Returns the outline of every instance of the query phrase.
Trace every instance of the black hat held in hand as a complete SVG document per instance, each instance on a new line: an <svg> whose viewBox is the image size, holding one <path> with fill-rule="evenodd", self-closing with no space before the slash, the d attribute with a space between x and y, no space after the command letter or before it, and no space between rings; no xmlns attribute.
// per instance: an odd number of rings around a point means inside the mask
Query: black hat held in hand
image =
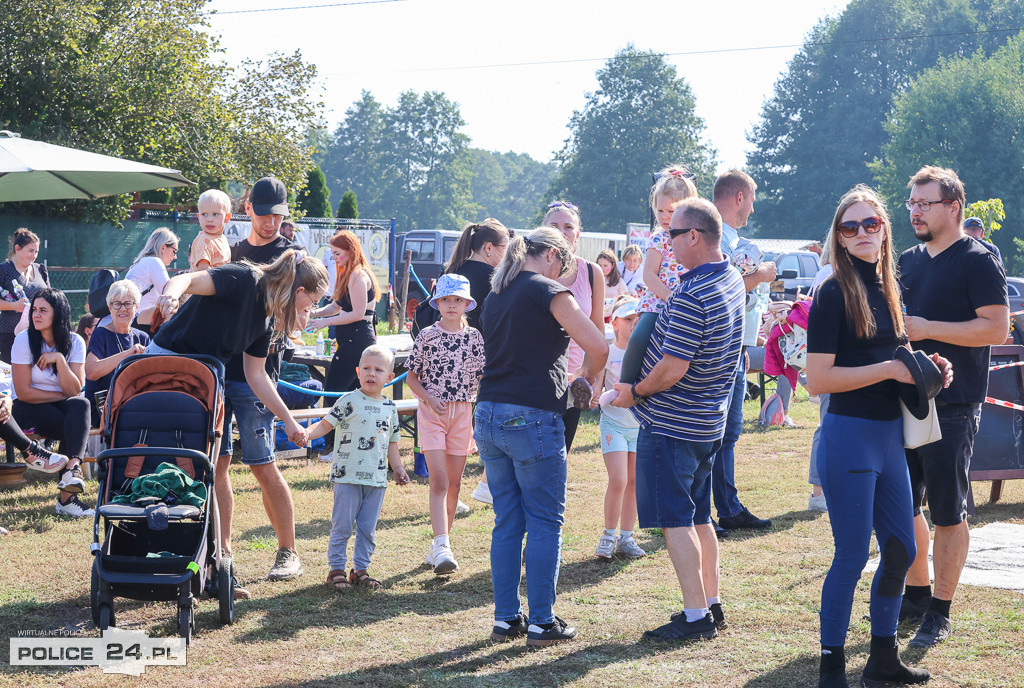
<svg viewBox="0 0 1024 688"><path fill-rule="evenodd" d="M908 369L914 381L913 384L902 383L898 385L900 398L911 414L918 419L923 419L927 417L929 410L929 400L935 397L943 387L943 375L931 358L921 351L911 351L905 347L901 346L896 349L895 359L901 361Z"/></svg>

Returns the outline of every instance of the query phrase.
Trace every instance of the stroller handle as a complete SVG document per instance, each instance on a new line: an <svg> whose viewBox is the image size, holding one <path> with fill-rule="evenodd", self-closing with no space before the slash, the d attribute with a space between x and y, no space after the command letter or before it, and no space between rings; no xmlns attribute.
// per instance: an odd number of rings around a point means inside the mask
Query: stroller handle
<svg viewBox="0 0 1024 688"><path fill-rule="evenodd" d="M100 452L96 459L97 464L104 464L110 459L135 456L159 456L180 457L200 461L211 471L215 470L213 464L207 455L196 450L184 448L162 447L132 447L124 448L110 449Z"/></svg>

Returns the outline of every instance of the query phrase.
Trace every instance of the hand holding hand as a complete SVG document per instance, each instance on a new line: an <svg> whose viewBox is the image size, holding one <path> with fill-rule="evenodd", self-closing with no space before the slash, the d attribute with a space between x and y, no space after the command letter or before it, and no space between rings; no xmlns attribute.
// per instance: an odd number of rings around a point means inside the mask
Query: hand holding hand
<svg viewBox="0 0 1024 688"><path fill-rule="evenodd" d="M299 425L294 419L290 419L285 422L285 428L288 439L299 447L304 447L308 441L308 437L307 430Z"/></svg>

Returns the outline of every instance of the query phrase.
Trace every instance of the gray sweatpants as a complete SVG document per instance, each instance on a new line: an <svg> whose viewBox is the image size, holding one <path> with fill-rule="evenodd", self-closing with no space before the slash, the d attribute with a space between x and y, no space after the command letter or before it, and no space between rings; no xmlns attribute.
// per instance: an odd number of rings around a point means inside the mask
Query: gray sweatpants
<svg viewBox="0 0 1024 688"><path fill-rule="evenodd" d="M356 532L353 555L354 569L365 570L370 566L370 560L375 548L375 529L381 510L386 488L342 483L334 483L334 501L332 513L332 524L329 541L328 554L330 570L345 570L347 562L347 546L349 538Z"/></svg>

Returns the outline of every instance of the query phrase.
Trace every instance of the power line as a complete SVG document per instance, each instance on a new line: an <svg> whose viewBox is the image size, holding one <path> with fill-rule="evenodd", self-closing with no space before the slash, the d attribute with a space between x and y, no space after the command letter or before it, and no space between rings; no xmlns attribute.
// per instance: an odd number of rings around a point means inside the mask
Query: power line
<svg viewBox="0 0 1024 688"><path fill-rule="evenodd" d="M1024 27L1001 29L988 29L964 32L949 32L930 34L921 34L866 38L855 38L843 40L806 42L798 44L788 44L727 48L661 53L657 53L653 56L669 57L690 56L799 48L807 46L837 46L855 44L875 43L932 38L961 37L984 34L1020 32ZM606 57L594 58L577 58L558 60L450 66L446 67L429 67L394 70L324 73L323 76L340 76L374 74L407 73L468 70L536 66L596 62L605 62L612 58Z"/></svg>
<svg viewBox="0 0 1024 688"><path fill-rule="evenodd" d="M363 5L382 4L407 1L405 0L358 0L355 1L325 4L290 7L280 7L257 9L236 10L226 11L216 11L211 13L211 15L232 15L236 14L269 12L299 10L329 8Z"/></svg>

